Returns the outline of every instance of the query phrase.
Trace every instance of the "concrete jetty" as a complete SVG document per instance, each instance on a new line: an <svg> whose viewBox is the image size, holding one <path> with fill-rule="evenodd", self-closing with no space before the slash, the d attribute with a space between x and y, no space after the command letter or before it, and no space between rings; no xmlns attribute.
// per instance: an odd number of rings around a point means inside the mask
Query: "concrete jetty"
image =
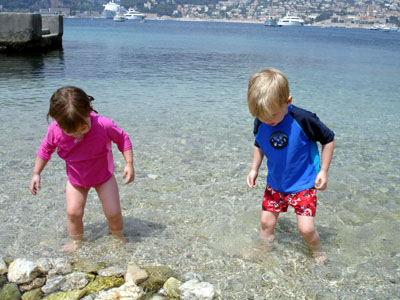
<svg viewBox="0 0 400 300"><path fill-rule="evenodd" d="M0 13L0 52L11 54L18 53L36 53L45 52L62 48L63 24L63 17L58 15L43 15L31 13Z"/></svg>

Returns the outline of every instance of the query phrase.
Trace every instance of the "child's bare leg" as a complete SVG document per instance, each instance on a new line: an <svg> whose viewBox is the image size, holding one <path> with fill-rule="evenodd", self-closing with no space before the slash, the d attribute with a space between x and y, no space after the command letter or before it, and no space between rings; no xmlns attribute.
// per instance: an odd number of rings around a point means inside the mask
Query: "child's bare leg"
<svg viewBox="0 0 400 300"><path fill-rule="evenodd" d="M279 213L274 212L266 211L263 210L261 216L261 223L260 238L263 242L270 243L275 239L275 235L274 232L276 224L278 219Z"/></svg>
<svg viewBox="0 0 400 300"><path fill-rule="evenodd" d="M314 224L314 217L308 216L303 216L297 215L298 229L302 236L303 236L304 240L311 249L312 252L315 259L318 264L324 264L327 260L327 255L322 249L320 245L320 238Z"/></svg>
<svg viewBox="0 0 400 300"><path fill-rule="evenodd" d="M108 221L108 226L112 236L122 243L126 243L126 239L123 233L123 221L120 204L118 185L114 176L114 174L109 180L104 183L100 185L95 187L102 205L104 213Z"/></svg>
<svg viewBox="0 0 400 300"><path fill-rule="evenodd" d="M71 253L75 252L82 244L83 234L84 229L83 226L83 218L87 195L89 190L81 187L74 186L68 181L66 185L66 191L67 213L67 227L69 235L71 240L61 247L63 251Z"/></svg>
<svg viewBox="0 0 400 300"><path fill-rule="evenodd" d="M242 255L245 259L251 260L256 259L266 252L271 250L271 245L275 237L274 232L278 217L278 213L266 211L263 210L261 216L261 222L260 239L258 243L245 251Z"/></svg>

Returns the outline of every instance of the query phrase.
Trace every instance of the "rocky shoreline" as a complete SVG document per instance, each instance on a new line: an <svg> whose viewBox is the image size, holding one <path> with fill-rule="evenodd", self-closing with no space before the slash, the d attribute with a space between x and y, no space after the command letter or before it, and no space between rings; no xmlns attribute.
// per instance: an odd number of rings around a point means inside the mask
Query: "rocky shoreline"
<svg viewBox="0 0 400 300"><path fill-rule="evenodd" d="M216 299L217 293L213 285L203 281L201 274L189 272L180 276L173 270L165 266L152 266L140 267L134 263L129 263L126 268L115 266L107 266L103 263L80 260L72 261L66 258L41 258L35 261L22 258L12 260L0 258L0 300L37 300L41 299L50 300L113 300L117 299L136 300L165 300L170 299L179 300L209 300Z"/></svg>

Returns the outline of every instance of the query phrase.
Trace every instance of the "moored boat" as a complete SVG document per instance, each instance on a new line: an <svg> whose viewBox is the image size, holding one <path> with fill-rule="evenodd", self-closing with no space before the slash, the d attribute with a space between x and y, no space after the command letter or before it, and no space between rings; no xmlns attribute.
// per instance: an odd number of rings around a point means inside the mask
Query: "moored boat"
<svg viewBox="0 0 400 300"><path fill-rule="evenodd" d="M277 24L279 25L277 26L303 26L304 24L304 20L301 18L295 15L287 14L286 16L280 19L279 20Z"/></svg>
<svg viewBox="0 0 400 300"><path fill-rule="evenodd" d="M107 4L103 4L104 8L104 14L105 18L112 19L114 18L116 14L120 11L121 7L120 5L114 2L114 0L110 0Z"/></svg>
<svg viewBox="0 0 400 300"><path fill-rule="evenodd" d="M129 8L128 12L124 15L127 20L141 20L145 18L145 15L137 11L133 8Z"/></svg>

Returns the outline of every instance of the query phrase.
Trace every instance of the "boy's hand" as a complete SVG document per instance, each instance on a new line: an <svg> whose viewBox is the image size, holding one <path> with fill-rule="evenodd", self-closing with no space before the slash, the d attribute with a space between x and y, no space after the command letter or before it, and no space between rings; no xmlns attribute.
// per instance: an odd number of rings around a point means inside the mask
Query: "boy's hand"
<svg viewBox="0 0 400 300"><path fill-rule="evenodd" d="M34 195L38 194L37 193L41 188L41 183L40 185L41 180L40 175L36 174L34 174L31 180L30 185L30 192Z"/></svg>
<svg viewBox="0 0 400 300"><path fill-rule="evenodd" d="M325 190L327 186L328 180L327 172L322 170L317 174L317 176L315 182L315 189L318 190Z"/></svg>
<svg viewBox="0 0 400 300"><path fill-rule="evenodd" d="M135 171L133 165L128 163L125 167L123 173L123 177L125 180L125 184L128 184L134 181L135 175Z"/></svg>
<svg viewBox="0 0 400 300"><path fill-rule="evenodd" d="M258 171L254 170L251 170L247 177L247 183L250 188L254 188L258 185L255 183L258 176Z"/></svg>

